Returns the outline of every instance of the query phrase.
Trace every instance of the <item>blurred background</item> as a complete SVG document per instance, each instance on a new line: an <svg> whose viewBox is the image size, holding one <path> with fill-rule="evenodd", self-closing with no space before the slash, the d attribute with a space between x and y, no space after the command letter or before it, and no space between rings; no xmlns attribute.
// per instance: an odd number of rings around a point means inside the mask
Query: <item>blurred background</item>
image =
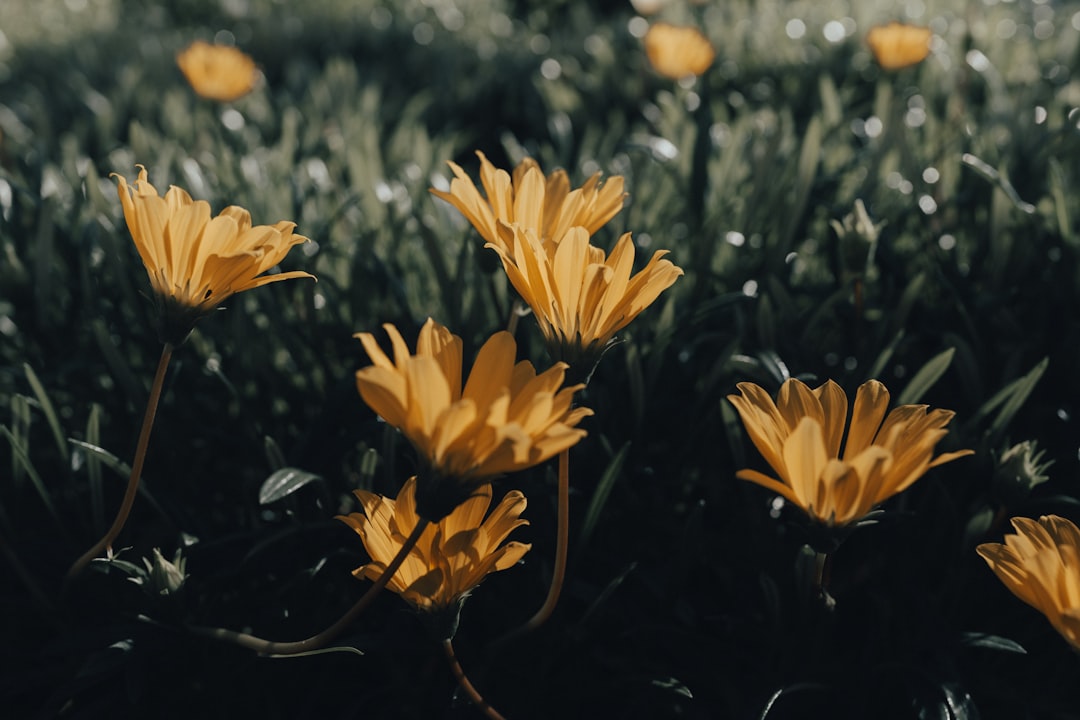
<svg viewBox="0 0 1080 720"><path fill-rule="evenodd" d="M1011 517L1056 513L1079 521L1080 364L1080 2L1020 0L801 1L257 0L3 0L0 6L0 707L13 718L388 718L481 716L458 692L437 646L402 600L386 592L337 644L359 651L274 659L191 634L185 625L221 626L277 640L300 640L329 626L367 587L349 573L367 560L358 537L333 515L356 511L355 487L393 495L415 467L410 448L359 400L353 373L368 362L354 335L392 321L410 341L430 315L464 338L467 358L508 319L514 296L493 254L457 211L427 191L449 186L451 160L478 178L477 149L508 171L525 156L567 171L575 188L597 171L626 179L627 205L593 240L606 248L631 230L641 258L664 248L686 274L628 329L602 361L581 401L596 411L571 459L571 538L568 580L556 615L539 631L501 649L491 642L529 617L544 599L554 551L555 464L502 479L494 491L523 490L530 524L513 536L534 546L522 565L488 578L465 606L456 647L471 680L506 718L1080 718L1080 660L1042 615L1008 593L973 550L979 542L1000 541ZM767 469L724 397L749 380L774 393L786 377L838 382L851 396L866 378L880 378L898 399L957 411L940 451L972 448L976 454L932 471L833 554L830 611L811 595L805 527L780 498L733 476L741 468ZM160 191L175 183L214 208L242 205L260 225L291 219L308 238L281 265L318 276L234 296L178 349L169 373L135 509L117 545L119 561L99 563L66 588L65 570L107 528L121 496L159 349L146 275L127 230L110 172L133 179L140 163ZM252 93L227 104L198 97L177 67L175 55L196 40L234 45L255 59L262 75ZM655 22L697 27L716 48L716 60L702 76L673 81L652 70L641 40ZM931 54L920 63L890 72L874 61L865 33L892 20L931 29ZM1052 464L1039 484L1002 468L1003 452L1031 440ZM188 577L178 592L155 592L142 558L183 556ZM536 323L521 319L518 354L547 365ZM860 200L877 231L875 240L841 230ZM267 485L285 467L297 471L291 486Z"/></svg>

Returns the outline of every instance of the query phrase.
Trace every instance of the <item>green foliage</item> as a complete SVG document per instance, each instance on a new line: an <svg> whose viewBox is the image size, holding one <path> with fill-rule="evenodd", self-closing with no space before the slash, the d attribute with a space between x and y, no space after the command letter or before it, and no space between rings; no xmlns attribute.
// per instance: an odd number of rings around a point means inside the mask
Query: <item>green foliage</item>
<svg viewBox="0 0 1080 720"><path fill-rule="evenodd" d="M555 494L551 467L502 479L495 494L519 487L528 497L525 564L489 578L466 604L457 641L462 661L485 697L508 717L899 717L1075 717L1080 663L1044 619L1006 592L974 552L975 543L1001 540L1009 516L1056 513L1080 520L1076 456L1080 427L1080 174L1078 2L909 2L906 17L935 31L934 51L924 63L889 74L879 69L861 39L870 26L896 18L894 3L809 0L666 4L659 18L699 26L719 49L717 63L698 80L673 83L651 73L639 39L647 22L627 3L417 0L189 0L158 4L125 0L5 0L0 6L0 558L4 640L0 697L17 717L473 717L420 623L387 593L337 641L339 649L276 662L186 631L192 625L230 627L285 641L310 636L334 622L365 589L349 572L367 561L359 538L333 516L357 510L354 488L393 495L417 465L405 442L360 402L353 372L367 361L353 335L392 322L409 338L430 315L464 338L467 358L511 316L514 296L493 256L460 214L427 190L447 187L451 159L476 178L478 149L504 169L531 155L548 171L564 166L576 187L595 171L626 178L628 205L593 240L606 247L631 230L641 256L663 248L686 273L605 355L580 401L596 411L572 456L570 575L554 619L506 648L491 644L542 602L554 552ZM766 469L725 397L746 380L775 391L786 378L838 382L850 395L868 377L882 379L898 402L921 402L958 413L940 450L975 449L975 455L933 470L831 557L833 611L824 611L798 579L805 531L773 494L733 477L742 468ZM141 163L160 191L174 183L213 207L244 206L259 224L291 219L309 239L281 264L318 277L243 293L200 322L171 365L139 495L114 555L64 587L63 571L106 528L120 500L158 352L145 269L131 243L110 173L132 177ZM264 78L252 94L224 106L195 96L175 65L175 53L196 38L234 43L257 60ZM1012 507L993 491L995 452L1031 439L1054 470ZM517 330L520 352L540 367L548 362L530 317ZM142 592L161 569L174 557L183 592Z"/></svg>

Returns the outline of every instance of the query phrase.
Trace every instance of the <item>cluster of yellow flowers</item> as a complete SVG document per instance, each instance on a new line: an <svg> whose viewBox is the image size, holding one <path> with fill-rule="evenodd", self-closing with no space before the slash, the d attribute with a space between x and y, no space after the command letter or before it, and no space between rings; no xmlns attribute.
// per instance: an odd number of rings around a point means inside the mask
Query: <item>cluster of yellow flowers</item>
<svg viewBox="0 0 1080 720"><path fill-rule="evenodd" d="M622 234L609 254L592 242L593 235L619 212L626 197L623 178L594 175L575 190L562 169L545 176L536 160L526 158L511 172L498 169L479 151L481 191L460 165L449 163L454 176L448 191L430 190L465 216L501 262L510 284L535 318L554 364L539 373L529 361L519 361L513 333L498 331L485 342L465 375L461 338L430 318L422 327L413 351L395 326L385 325L393 356L384 352L372 333L357 334L372 364L355 374L359 395L383 420L400 431L419 455L419 469L393 499L357 490L363 512L340 517L360 535L371 561L356 569L355 576L383 582L419 611L447 617L443 630L452 636L461 602L490 573L516 565L531 546L506 539L523 521L524 495L511 490L489 515L493 481L567 452L587 434L578 424L593 412L573 403L614 338L684 273L660 249L635 273L635 246L630 233ZM908 404L889 410L890 392L876 379L859 386L850 413L846 393L832 380L812 389L794 378L782 384L776 399L754 383L740 383L730 398L751 440L776 477L746 467L737 476L771 490L802 511L834 543L888 499L906 490L930 469L972 453L970 449L934 455L954 412ZM160 337L167 348L181 344L199 321L233 294L281 280L314 276L302 271L269 273L295 245L307 241L290 221L254 226L248 211L231 205L212 218L209 204L174 186L161 197L141 165L135 183L117 175L124 216L153 288ZM1071 645L1080 649L1080 530L1066 519L1048 515L1037 520L1013 519L1017 534L977 550L1010 590L1045 614ZM259 76L253 62L238 50L196 43L177 58L195 91L209 98L230 102L251 90ZM657 73L675 79L704 74L714 61L715 50L699 30L656 23L644 38L647 55ZM922 61L929 53L929 30L895 25L873 29L866 39L882 68L895 69Z"/></svg>

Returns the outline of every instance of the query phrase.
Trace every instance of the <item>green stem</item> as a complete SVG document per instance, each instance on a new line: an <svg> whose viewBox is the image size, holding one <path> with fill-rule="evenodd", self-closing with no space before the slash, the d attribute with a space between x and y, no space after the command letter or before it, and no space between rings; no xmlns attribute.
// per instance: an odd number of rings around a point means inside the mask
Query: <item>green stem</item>
<svg viewBox="0 0 1080 720"><path fill-rule="evenodd" d="M318 634L303 640L290 642L270 641L249 634L237 632L221 628L210 628L194 626L188 628L199 635L233 643L265 655L293 655L323 648L338 637L359 617L388 583L418 541L429 521L421 517L415 527L386 569L354 606L332 625Z"/></svg>
<svg viewBox="0 0 1080 720"><path fill-rule="evenodd" d="M449 663L451 671L459 684L477 708L492 720L505 720L479 693L466 676L457 658L450 638L446 638L441 642Z"/></svg>
<svg viewBox="0 0 1080 720"><path fill-rule="evenodd" d="M121 531L131 511L137 492L152 429L163 386L166 373L173 351L173 345L165 342L152 384L126 491L117 514L111 526L104 536L72 565L67 574L67 580L72 581L96 557L111 551L113 543Z"/></svg>

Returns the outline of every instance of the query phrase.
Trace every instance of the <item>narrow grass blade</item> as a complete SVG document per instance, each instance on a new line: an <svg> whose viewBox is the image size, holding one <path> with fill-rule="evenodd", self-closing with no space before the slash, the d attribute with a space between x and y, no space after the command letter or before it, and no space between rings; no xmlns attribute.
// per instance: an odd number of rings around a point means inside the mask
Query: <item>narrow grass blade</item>
<svg viewBox="0 0 1080 720"><path fill-rule="evenodd" d="M950 347L927 362L914 376L897 399L897 405L917 404L923 396L940 378L948 370L956 349Z"/></svg>
<svg viewBox="0 0 1080 720"><path fill-rule="evenodd" d="M51 430L62 460L66 466L69 459L69 451L59 419L55 409L46 392L44 387L29 364L23 363L24 372Z"/></svg>
<svg viewBox="0 0 1080 720"><path fill-rule="evenodd" d="M0 425L0 434L6 437L12 449L13 455L31 481L50 514L54 519L59 527L63 528L64 524L56 510L49 493L42 479L36 470L25 448L5 425Z"/></svg>
<svg viewBox="0 0 1080 720"><path fill-rule="evenodd" d="M620 474L631 444L626 442L609 463L595 489L584 518L578 543L579 547L579 552L585 548L589 541L616 480Z"/></svg>

